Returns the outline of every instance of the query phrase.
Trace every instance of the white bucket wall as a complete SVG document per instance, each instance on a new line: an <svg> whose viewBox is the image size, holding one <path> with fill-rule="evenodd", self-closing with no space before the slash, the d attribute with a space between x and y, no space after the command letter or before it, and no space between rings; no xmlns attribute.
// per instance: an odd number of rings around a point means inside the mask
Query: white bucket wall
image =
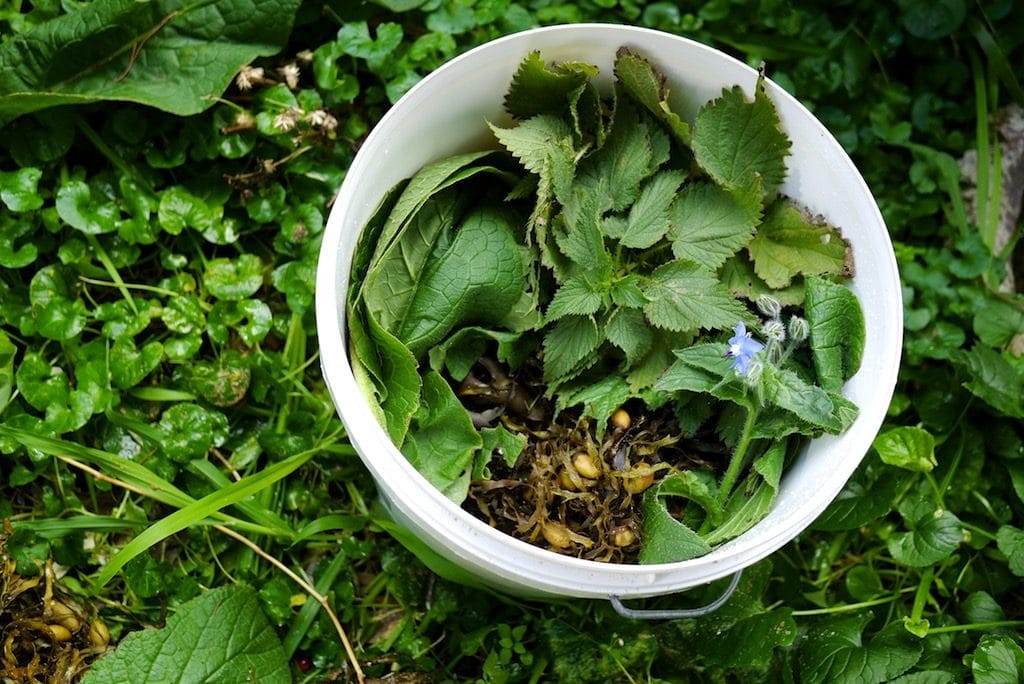
<svg viewBox="0 0 1024 684"><path fill-rule="evenodd" d="M485 121L508 122L501 103L517 65L531 51L540 50L544 61L582 60L599 66L604 84L610 83L615 51L624 44L638 49L667 75L674 107L690 120L699 106L737 83L752 97L757 72L735 59L694 41L647 29L613 25L580 24L536 29L498 39L457 57L422 80L388 111L366 140L353 161L331 211L323 239L316 281L316 313L323 373L348 434L397 521L415 533L433 549L497 589L525 596L640 597L676 592L727 576L771 554L810 525L837 495L864 456L882 422L896 382L902 342L902 299L896 263L887 229L866 184L837 141L803 106L769 80L767 90L793 143L784 191L839 227L852 245L856 272L852 287L864 306L867 335L862 368L845 386L844 394L861 407L858 419L845 434L814 439L784 475L776 502L768 516L748 532L700 558L677 563L650 565L608 564L562 556L500 533L448 501L407 462L377 423L357 387L348 360L344 319L351 258L362 226L368 221L384 193L427 163L452 154L494 146Z"/></svg>

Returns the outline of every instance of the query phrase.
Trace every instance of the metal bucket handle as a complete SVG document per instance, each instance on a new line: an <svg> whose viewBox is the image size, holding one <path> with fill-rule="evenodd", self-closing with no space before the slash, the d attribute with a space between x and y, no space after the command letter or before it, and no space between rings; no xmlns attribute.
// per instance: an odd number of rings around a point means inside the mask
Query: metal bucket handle
<svg viewBox="0 0 1024 684"><path fill-rule="evenodd" d="M608 596L612 606L617 613L625 618L641 620L667 620L700 617L712 613L726 603L737 587L742 575L742 570L735 573L724 593L707 605L691 609L663 610L649 610L628 608L622 602L619 596L615 595Z"/></svg>

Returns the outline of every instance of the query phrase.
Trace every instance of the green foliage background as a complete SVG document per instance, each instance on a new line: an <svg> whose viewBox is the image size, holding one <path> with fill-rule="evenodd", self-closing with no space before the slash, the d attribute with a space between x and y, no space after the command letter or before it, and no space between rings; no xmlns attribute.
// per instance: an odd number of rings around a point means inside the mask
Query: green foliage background
<svg viewBox="0 0 1024 684"><path fill-rule="evenodd" d="M398 0L267 3L215 1L198 6L167 0L146 16L127 15L137 3L51 1L0 3L0 64L13 64L23 39L39 36L36 73L0 78L0 329L0 513L7 556L28 576L49 556L68 570L61 583L120 637L163 620L207 588L251 584L298 682L353 676L331 622L286 576L211 523L243 533L328 594L368 676L403 682L685 682L689 681L1014 682L1024 674L1024 441L1024 299L1004 288L1021 224L1001 243L998 208L1022 188L1001 183L999 170L1023 143L997 135L1011 105L1024 105L1019 77L1024 8L1014 2L950 0L830 3L714 0L704 3L615 0ZM632 22L695 38L757 65L814 111L851 154L879 202L895 243L904 283L906 330L901 378L882 435L838 500L805 534L747 572L732 601L706 618L648 623L620 619L605 602L521 603L437 577L392 537L375 500L375 487L345 439L320 375L311 299L319 239L334 194L361 139L391 103L429 71L471 46L530 26L582 21ZM205 92L161 59L206 49ZM90 82L135 83L159 76L180 107L139 90L90 89ZM723 589L717 587L645 602L649 608L697 605ZM244 17L265 25L257 40L208 28ZM961 177L958 160L972 147L981 161L973 183ZM103 55L81 73L67 66L83 54ZM231 78L253 59L248 90ZM88 12L92 33L68 34Z"/></svg>

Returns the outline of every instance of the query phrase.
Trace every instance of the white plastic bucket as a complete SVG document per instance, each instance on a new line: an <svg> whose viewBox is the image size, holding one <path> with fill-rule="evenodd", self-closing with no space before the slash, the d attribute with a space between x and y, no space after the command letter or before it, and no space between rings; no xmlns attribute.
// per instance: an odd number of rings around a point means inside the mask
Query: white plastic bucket
<svg viewBox="0 0 1024 684"><path fill-rule="evenodd" d="M687 39L652 30L618 25L580 24L535 29L498 39L457 57L422 80L385 114L356 155L332 208L323 239L316 284L316 315L324 376L353 445L372 474L394 518L436 552L477 577L481 583L514 594L537 597L643 597L676 592L734 574L777 550L807 527L838 494L867 451L882 422L896 382L902 339L902 300L896 262L886 227L866 184L840 145L811 113L772 81L766 86L793 144L784 191L841 228L853 249L856 273L851 286L864 306L867 334L861 370L846 385L844 394L860 406L859 417L845 434L814 439L784 475L776 501L769 515L749 531L700 558L676 563L649 565L610 564L558 555L501 533L456 506L431 485L407 462L375 419L354 380L347 356L345 305L351 259L360 231L388 189L429 162L453 154L495 145L484 121L507 122L501 103L516 67L529 52L539 50L544 61L580 60L599 66L603 83L610 83L615 51L624 44L638 49L668 76L674 107L690 120L700 105L737 83L752 97L757 72L723 53Z"/></svg>

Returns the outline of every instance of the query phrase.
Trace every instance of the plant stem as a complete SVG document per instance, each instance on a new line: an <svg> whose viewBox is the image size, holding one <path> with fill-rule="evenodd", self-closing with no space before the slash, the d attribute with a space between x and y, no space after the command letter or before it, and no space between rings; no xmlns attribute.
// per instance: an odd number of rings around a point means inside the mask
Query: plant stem
<svg viewBox="0 0 1024 684"><path fill-rule="evenodd" d="M911 612L910 619L915 622L919 622L923 614L924 608L930 593L934 572L934 566L929 566L924 572L916 590L914 601Z"/></svg>
<svg viewBox="0 0 1024 684"><path fill-rule="evenodd" d="M952 625L933 628L929 628L928 634L948 633L973 630L990 630L998 628L1019 628L1024 627L1024 621L1018 620L1007 620L1005 621L998 621L978 623L971 623L960 625Z"/></svg>
<svg viewBox="0 0 1024 684"><path fill-rule="evenodd" d="M795 610L791 613L794 617L809 616L827 615L836 613L851 612L880 605L891 603L902 598L899 594L894 595L857 603L846 604L827 608L800 610Z"/></svg>
<svg viewBox="0 0 1024 684"><path fill-rule="evenodd" d="M724 506L743 469L747 451L752 440L752 434L758 411L755 407L749 407L741 435L725 473L720 484L717 500L720 506Z"/></svg>

